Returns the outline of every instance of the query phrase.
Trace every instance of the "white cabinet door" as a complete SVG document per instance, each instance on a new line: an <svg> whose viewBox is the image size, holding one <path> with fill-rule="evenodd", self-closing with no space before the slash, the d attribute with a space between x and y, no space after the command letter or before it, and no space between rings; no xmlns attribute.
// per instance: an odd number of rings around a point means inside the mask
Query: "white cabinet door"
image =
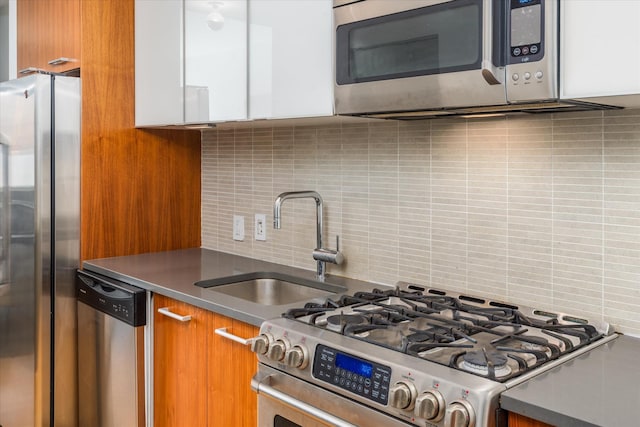
<svg viewBox="0 0 640 427"><path fill-rule="evenodd" d="M166 0L160 1L136 0L135 5L135 126L146 126L176 124L182 124L184 120L183 95L183 64L182 49L183 39L182 26L183 6L181 0Z"/></svg>
<svg viewBox="0 0 640 427"><path fill-rule="evenodd" d="M561 97L566 99L577 98L604 97L618 95L631 95L640 94L640 0L562 0L561 8Z"/></svg>
<svg viewBox="0 0 640 427"><path fill-rule="evenodd" d="M333 71L332 67L333 13L331 0L249 0L249 119L326 116L333 114Z"/></svg>
<svg viewBox="0 0 640 427"><path fill-rule="evenodd" d="M135 0L135 91L136 101L135 126L169 125L247 119L247 0L206 1L186 0Z"/></svg>
<svg viewBox="0 0 640 427"><path fill-rule="evenodd" d="M332 63L333 17L331 0L136 0L136 89L136 126L151 126L258 119L328 116L333 114L333 74Z"/></svg>
<svg viewBox="0 0 640 427"><path fill-rule="evenodd" d="M247 0L204 1L198 0L185 0L185 7L185 123L192 123L216 121L244 120L247 116Z"/></svg>

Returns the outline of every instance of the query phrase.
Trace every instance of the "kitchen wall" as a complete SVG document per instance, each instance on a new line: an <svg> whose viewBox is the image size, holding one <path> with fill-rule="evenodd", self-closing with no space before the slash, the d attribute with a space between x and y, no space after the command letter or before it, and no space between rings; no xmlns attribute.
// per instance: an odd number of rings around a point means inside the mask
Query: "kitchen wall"
<svg viewBox="0 0 640 427"><path fill-rule="evenodd" d="M282 191L313 189L321 193L325 202L325 246L334 247L337 234L347 261L341 266L328 265L329 273L388 284L403 280L576 314L612 323L617 330L640 336L640 110L626 110L517 116L491 119L445 119L411 122L391 122L294 127L213 130L202 133L202 243L204 247L315 270L311 252L315 245L315 212L313 200L290 200L283 203L282 230L267 229L267 242L253 240L253 214L264 213L271 225L273 200ZM232 241L232 215L245 215L246 240Z"/></svg>

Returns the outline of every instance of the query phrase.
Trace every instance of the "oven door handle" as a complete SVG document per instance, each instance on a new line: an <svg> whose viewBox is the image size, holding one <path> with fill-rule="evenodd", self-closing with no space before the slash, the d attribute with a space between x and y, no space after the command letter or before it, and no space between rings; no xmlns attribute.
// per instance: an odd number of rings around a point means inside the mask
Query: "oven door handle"
<svg viewBox="0 0 640 427"><path fill-rule="evenodd" d="M357 426L324 411L316 407L299 400L287 394L276 389L269 384L273 376L274 375L269 375L259 380L257 376L252 379L251 384L252 388L259 394L261 393L275 399L300 411L317 418L322 421L338 427L357 427Z"/></svg>

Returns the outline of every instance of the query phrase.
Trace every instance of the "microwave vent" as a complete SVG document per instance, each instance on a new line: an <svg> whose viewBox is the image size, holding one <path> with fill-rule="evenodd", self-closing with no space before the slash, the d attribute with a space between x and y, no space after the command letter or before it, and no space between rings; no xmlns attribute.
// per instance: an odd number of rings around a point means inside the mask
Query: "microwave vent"
<svg viewBox="0 0 640 427"><path fill-rule="evenodd" d="M598 104L576 101L556 101L552 102L545 102L476 107L468 108L459 108L432 110L412 111L402 111L378 113L368 113L358 114L358 116L380 119L403 120L419 120L443 117L459 117L464 118L522 114L533 114L598 110L610 110L621 109L621 107Z"/></svg>

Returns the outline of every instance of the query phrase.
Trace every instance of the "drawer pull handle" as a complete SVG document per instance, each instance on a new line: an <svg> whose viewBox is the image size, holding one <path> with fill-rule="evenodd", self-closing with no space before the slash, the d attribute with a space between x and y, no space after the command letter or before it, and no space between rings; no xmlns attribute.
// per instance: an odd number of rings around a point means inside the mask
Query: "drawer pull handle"
<svg viewBox="0 0 640 427"><path fill-rule="evenodd" d="M164 315L182 322L188 322L192 319L191 315L188 315L182 316L175 313L171 312L169 307L158 308L159 313Z"/></svg>
<svg viewBox="0 0 640 427"><path fill-rule="evenodd" d="M216 334L228 339L246 346L250 345L252 340L250 339L245 339L227 332L227 327L222 327L224 328L219 328L214 330L215 334Z"/></svg>
<svg viewBox="0 0 640 427"><path fill-rule="evenodd" d="M60 65L65 64L69 62L76 62L76 60L71 58L64 57L61 57L48 61L49 66L50 65Z"/></svg>
<svg viewBox="0 0 640 427"><path fill-rule="evenodd" d="M42 70L36 67L27 67L18 71L18 74L24 75L34 73L41 71Z"/></svg>

